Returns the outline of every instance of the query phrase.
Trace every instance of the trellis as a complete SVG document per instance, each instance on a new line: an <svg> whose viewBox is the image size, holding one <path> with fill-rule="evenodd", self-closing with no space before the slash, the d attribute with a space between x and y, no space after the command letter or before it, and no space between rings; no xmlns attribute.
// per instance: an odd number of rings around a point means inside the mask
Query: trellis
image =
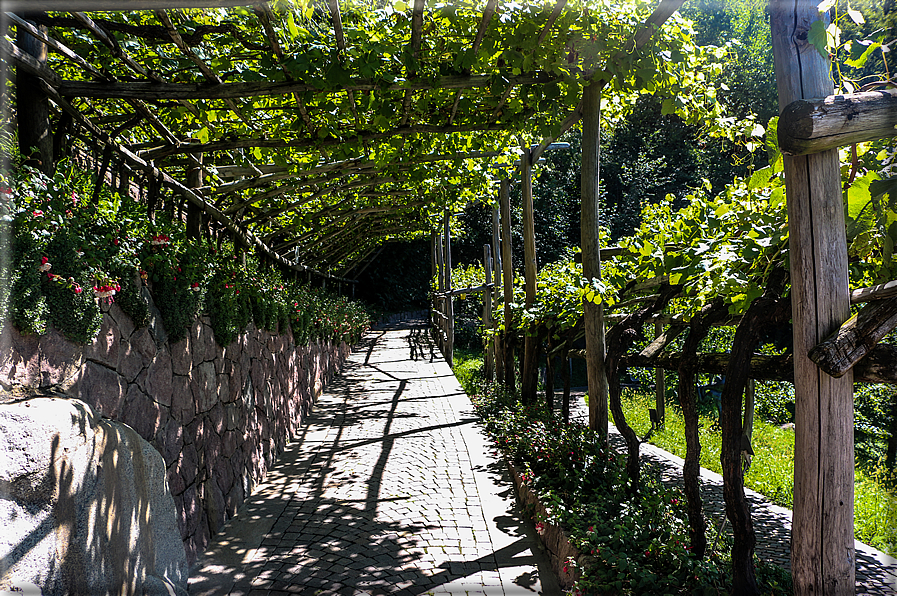
<svg viewBox="0 0 897 596"><path fill-rule="evenodd" d="M583 272L588 279L600 277L601 250L597 236L598 136L601 92L608 79L592 77L598 69L581 69L573 76L535 70L504 76L498 85L492 76L470 72L428 78L410 61L394 82L349 76L337 84L310 83L295 77L270 5L258 2L247 14L261 33L256 39L233 25L188 33L171 10L182 6L203 7L243 6L246 0L84 0L85 10L151 9L158 24L132 30L120 23L83 13L7 15L16 31L17 45L0 39L3 60L16 68L16 87L36 98L30 120L18 111L22 151L47 170L78 131L80 140L71 151L120 189L141 188L151 211L163 187L183 200L167 207L178 210L193 231L225 233L289 270L350 283L367 265L383 239L432 230L434 218L439 217L442 240L434 239L434 271L439 272L438 316L447 358L452 352L452 300L449 219L453 203L444 190L419 196L424 172L435 172L430 183L450 187L452 168L466 160L514 159L505 148L513 134L526 130L532 117L541 118L541 144L521 143L524 207L526 303L534 300L536 263L531 204L531 167L556 137L583 120ZM630 448L630 476L638 485L637 443L619 408L620 376L625 366L651 366L679 371L683 410L692 398L687 381L697 370L727 373L723 415L727 505L736 533L736 582L750 579L751 531L738 469L741 455L741 397L747 377L788 379L792 365L800 402L810 376L831 389L832 400L842 408L832 423L843 426L848 417L842 407L850 393L850 374L834 383L819 375L815 362L834 375L852 370L853 380L896 381L897 347L873 345L895 325L891 306L865 307L861 317L842 328L849 298L842 287L830 293L839 304L822 308L828 319L812 323L795 314L795 334L816 335L814 340L796 344L796 358L750 356L757 326L788 318L774 285L740 321L729 321L714 303L688 323L660 314L678 289L659 279L652 285L629 288L627 297L641 305L605 333L604 326L614 320L600 305L586 303L583 324L571 332L585 336L591 396L610 396L610 409ZM795 154L893 135L895 91L819 99L832 91L827 78L790 71L787 44L820 74L828 67L800 35L817 16L814 6L801 2L797 10L772 3L778 74L787 80L803 77L820 89L803 98L780 82L782 148ZM852 593L853 571L819 542L828 522L835 518L838 546L852 538L847 514L840 510L820 519L817 499L795 498L794 568L797 592ZM284 80L231 82L195 49L212 33L231 36L250 51L272 56ZM177 106L197 116L210 104L217 102L246 129L247 134L222 140L186 137L167 124L159 109ZM509 240L508 180L503 180L494 217L494 239L484 260L494 277L483 287L464 290L511 294L512 257ZM119 43L116 33L173 45L201 76L202 82L174 82ZM526 337L520 347L509 333L495 337L491 359L496 376L514 385L514 350L523 347L521 377L524 399L534 399L538 337ZM370 148L425 137L445 140L467 132L498 133L496 147L418 154L387 159ZM532 107L509 115L508 104L529 87L560 84L584 86L581 101L572 111L547 115ZM269 137L241 103L250 97L271 99L270 111L295 111L305 133ZM364 93L390 94L400 109L386 130L367 130L357 108ZM309 93L313 98L345 96L350 106L346 135L328 132L309 104ZM653 34L682 5L680 0L664 0L614 59L642 50ZM735 349L731 355L693 353L702 335L715 324L737 324ZM79 28L112 58L103 69L65 42L65 35L49 36L47 26L58 32ZM418 59L425 43L426 5L416 0L409 11L406 53ZM333 29L335 63L343 65L350 47L338 1L328 0L324 14ZM537 47L558 34L567 2L560 0L541 12ZM421 94L446 92L442 120L415 120L413 108ZM497 1L487 1L470 42L475 55L496 25ZM669 324L644 351L628 354L631 338L645 323ZM257 163L261 150L288 149L307 152L294 163ZM63 0L22 0L7 3L12 10L70 10ZM607 406L603 398L590 400L590 424L606 436ZM824 261L819 270L803 277L792 272L792 282L847 279ZM843 223L831 218L821 236L843 245ZM666 354L665 347L687 326L690 331L682 354ZM685 465L690 509L695 506L694 456ZM800 423L801 440L819 440L819 425ZM861 296L892 296L893 284L861 291ZM840 458L837 491L848 491L843 477L849 463ZM121 135L145 128L142 141L123 142ZM821 194L840 211L840 196L828 188ZM692 509L696 543L700 545L699 510ZM566 338L548 349L570 356ZM55 141L48 133L51 110L58 124ZM800 184L789 175L789 204ZM806 261L798 248L792 262L799 269ZM791 216L794 227L808 220L797 211ZM811 365L801 356L818 343ZM852 438L841 433L836 440L852 446ZM47 48L63 58L48 62ZM461 109L464 100L476 102L473 109ZM832 177L830 162L819 178ZM350 154L321 159L330 151ZM510 319L508 299L504 301L505 321ZM811 233L823 230L815 221Z"/></svg>

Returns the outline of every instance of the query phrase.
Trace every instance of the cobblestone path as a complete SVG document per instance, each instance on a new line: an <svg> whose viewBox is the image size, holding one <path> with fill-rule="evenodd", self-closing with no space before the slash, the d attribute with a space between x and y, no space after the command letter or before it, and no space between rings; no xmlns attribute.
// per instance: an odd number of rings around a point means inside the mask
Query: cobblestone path
<svg viewBox="0 0 897 596"><path fill-rule="evenodd" d="M369 333L316 404L299 439L291 444L235 518L229 522L194 567L190 582L190 594L224 595L327 594L455 594L524 596L561 594L547 560L535 546L535 530L517 514L511 483L502 464L492 455L466 395L430 341L424 321Z"/></svg>
<svg viewBox="0 0 897 596"><path fill-rule="evenodd" d="M751 505L751 512L757 540L756 550L758 557L790 570L791 510L775 505L755 490L745 489L746 496ZM863 596L892 596L897 594L897 560L867 545L857 541L855 545L857 562L856 575L857 582L856 594ZM701 492L708 523L719 531L725 516L725 504L723 494L723 479L721 475L701 467ZM641 460L658 473L665 482L681 486L684 460L655 446L646 443L640 447ZM588 423L588 410L581 392L571 392L571 418ZM621 453L626 451L624 439L611 424L611 442Z"/></svg>

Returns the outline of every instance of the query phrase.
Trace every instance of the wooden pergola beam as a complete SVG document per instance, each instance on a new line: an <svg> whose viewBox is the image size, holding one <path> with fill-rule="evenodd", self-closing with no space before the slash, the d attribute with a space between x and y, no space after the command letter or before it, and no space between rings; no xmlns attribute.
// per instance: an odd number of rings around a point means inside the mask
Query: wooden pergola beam
<svg viewBox="0 0 897 596"><path fill-rule="evenodd" d="M346 46L339 5L339 0L327 0L334 29L335 37L340 60L342 63L342 56L346 50ZM350 104L350 108L356 128L359 126L359 120L357 112L354 91L352 90L346 90L348 99Z"/></svg>
<svg viewBox="0 0 897 596"><path fill-rule="evenodd" d="M246 6L254 4L252 0L78 0L77 7L83 11L110 11L161 10L185 8L222 8ZM71 11L73 0L5 0L3 9L16 12L25 11Z"/></svg>
<svg viewBox="0 0 897 596"><path fill-rule="evenodd" d="M387 139L398 136L405 136L415 134L447 134L463 132L482 132L506 130L509 126L497 123L490 124L445 126L427 125L410 125L383 132L360 132L347 138L335 137L321 139L310 137L306 138L286 139L252 138L216 141L202 144L181 144L149 151L143 154L148 159L156 160L173 155L204 153L254 147L267 148L316 148L338 146L358 140L362 142Z"/></svg>
<svg viewBox="0 0 897 596"><path fill-rule="evenodd" d="M148 100L240 99L253 97L276 96L309 91L320 93L336 93L347 90L356 91L424 91L436 89L471 89L490 86L493 82L492 75L454 75L442 77L435 83L423 78L384 85L380 82L363 79L356 79L336 90L325 90L310 84L297 81L259 82L239 82L210 85L205 83L133 82L99 82L60 80L57 87L61 95L68 96L112 99L137 98ZM512 86L544 84L559 82L561 77L552 73L538 72L505 77Z"/></svg>
<svg viewBox="0 0 897 596"><path fill-rule="evenodd" d="M260 4L261 5L254 6L254 10L265 31L267 39L272 50L277 58L282 71L289 80L294 80L293 75L284 64L284 56L282 47L280 44L276 29L273 27L272 22L274 15L267 1ZM301 116L306 127L309 131L313 131L314 127L309 115L303 99L300 95L294 93L294 98Z"/></svg>
<svg viewBox="0 0 897 596"><path fill-rule="evenodd" d="M186 44L166 11L162 10L156 10L155 14L167 31L172 41L181 52L183 54L197 66L204 77L209 83L218 85L222 84L221 78ZM251 129L257 128L254 123L243 115L233 99L229 98L224 101L230 108L233 113Z"/></svg>
<svg viewBox="0 0 897 596"><path fill-rule="evenodd" d="M897 345L878 344L854 366L854 381L861 382L897 384ZM766 355L754 354L750 360L750 378L760 380L794 382L794 371L793 354L777 355ZM658 367L668 370L677 370L681 359L681 353L662 353L655 357L645 357L640 354L628 354L621 359L622 364L632 367L653 368ZM696 371L711 374L725 374L730 357L729 353L703 353L696 356L690 363L694 365ZM583 359L586 355L585 350L571 350L569 355Z"/></svg>
<svg viewBox="0 0 897 596"><path fill-rule="evenodd" d="M267 211L246 223L251 224L260 223L294 210L300 206L327 194L332 194L340 192L344 192L366 187L394 182L398 180L391 177L378 177L370 180L361 180L346 184L339 184L320 189L313 193L311 197L303 198L276 209Z"/></svg>
<svg viewBox="0 0 897 596"><path fill-rule="evenodd" d="M645 45L659 28L684 4L684 0L661 0L657 7L648 18L645 23L627 44L626 48L613 57L610 62L618 61L627 54L636 51ZM562 122L558 132L555 136L545 138L533 151L533 159L537 160L550 144L571 128L582 118L583 108L583 102L581 101ZM584 86L590 83L594 75L593 73L586 73Z"/></svg>
<svg viewBox="0 0 897 596"><path fill-rule="evenodd" d="M556 20L560 16L561 12L566 5L567 0L558 0L541 31L536 43L533 47L534 49L529 52L531 56L542 43ZM502 94L491 116L493 120L499 118L508 99L515 86L513 85L508 85Z"/></svg>
<svg viewBox="0 0 897 596"><path fill-rule="evenodd" d="M490 22L494 15L497 2L497 0L488 0L483 12L476 36L472 45L471 50L472 55L475 59ZM449 119L447 123L449 126L453 123L461 96L463 90L457 90L454 96Z"/></svg>
<svg viewBox="0 0 897 596"><path fill-rule="evenodd" d="M349 282L354 280L342 279L286 259L249 231L243 229L213 205L205 201L203 197L185 186L157 167L151 162L146 161L115 142L78 110L72 106L51 87L44 82L43 86L50 99L88 130L96 140L110 146L131 166L147 173L150 177L160 180L162 184L170 188L201 209L246 245L255 247L267 257L289 269L312 273L326 278ZM5 41L0 38L0 43Z"/></svg>
<svg viewBox="0 0 897 596"><path fill-rule="evenodd" d="M784 108L779 119L778 138L781 151L785 154L795 156L816 153L855 143L865 142L897 136L897 89L882 90L840 95L830 95L824 98L793 101Z"/></svg>
<svg viewBox="0 0 897 596"><path fill-rule="evenodd" d="M414 4L412 9L411 30L411 38L409 42L409 46L410 54L416 59L419 53L421 45L423 21L423 16L425 0L414 0ZM410 107L413 93L412 90L406 88L403 95L401 126L407 125L410 114ZM412 67L407 69L406 74L406 80L411 81L417 77L417 70Z"/></svg>

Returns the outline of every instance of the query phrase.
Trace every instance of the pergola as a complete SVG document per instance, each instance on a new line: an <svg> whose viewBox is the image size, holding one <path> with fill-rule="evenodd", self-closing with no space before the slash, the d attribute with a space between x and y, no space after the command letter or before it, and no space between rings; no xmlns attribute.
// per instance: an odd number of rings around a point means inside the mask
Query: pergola
<svg viewBox="0 0 897 596"><path fill-rule="evenodd" d="M601 277L598 237L598 149L602 92L624 93L641 69L689 70L668 59L675 42L656 34L684 0L662 0L653 10L642 4L624 18L603 20L587 6L560 0L530 5L488 0L481 4L394 3L372 8L333 1L289 7L243 0L16 0L5 3L4 31L15 28L16 44L0 38L3 59L14 71L20 148L30 161L48 172L62 155L71 154L99 166L99 177L142 196L150 213L161 208L183 211L189 235L226 234L289 270L348 281L384 240L442 232L448 249L448 212L473 200L496 201L488 193L493 163L508 164L520 158L526 240L524 257L527 303L535 297L536 254L533 233L531 166L554 140L581 121L583 132L582 180L583 272L587 278ZM796 472L809 478L796 489L793 564L797 593L853 593L852 528L852 469L852 392L850 374L834 380L803 355L848 318L846 251L841 205L836 147L857 139L880 138L888 127L857 132L861 119L850 118L832 130L803 133L801 152L820 151L814 136L826 136L826 152L787 160L798 411L816 412L798 423ZM797 100L823 98L833 92L827 62L805 38L811 22L820 18L814 4L801 0L795 6L772 1L773 33L781 109ZM584 311L590 395L605 395L603 311L589 301ZM534 345L524 346L524 392L534 391ZM607 405L595 398L590 422L607 435ZM506 209L507 185L502 183L502 211ZM893 110L887 99L877 113ZM881 100L858 98L857 105ZM832 440L841 450L829 453Z"/></svg>

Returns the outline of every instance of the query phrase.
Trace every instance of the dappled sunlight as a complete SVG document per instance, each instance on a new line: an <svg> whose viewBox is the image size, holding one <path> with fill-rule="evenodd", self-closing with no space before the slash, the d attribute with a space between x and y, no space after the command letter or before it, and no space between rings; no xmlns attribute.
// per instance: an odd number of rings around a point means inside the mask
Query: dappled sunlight
<svg viewBox="0 0 897 596"><path fill-rule="evenodd" d="M199 560L190 582L192 595L259 589L306 591L352 589L372 594L437 592L470 589L498 594L517 589L524 593L539 593L551 572L535 545L535 530L518 516L506 470L482 439L470 402L435 349L429 335L417 326L399 330L394 322L390 331L374 330L361 341L342 374L333 380L282 457L244 507Z"/></svg>

